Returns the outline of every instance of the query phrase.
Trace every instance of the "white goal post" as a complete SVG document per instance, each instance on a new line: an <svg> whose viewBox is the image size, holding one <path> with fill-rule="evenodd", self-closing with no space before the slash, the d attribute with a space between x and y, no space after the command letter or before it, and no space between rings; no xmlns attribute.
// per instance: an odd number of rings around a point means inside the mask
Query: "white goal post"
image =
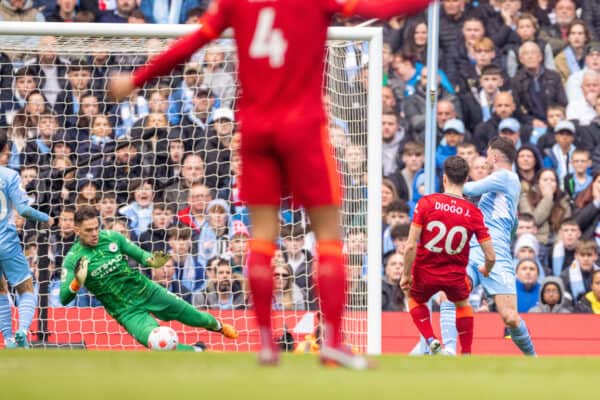
<svg viewBox="0 0 600 400"><path fill-rule="evenodd" d="M346 134L341 154L336 154L340 165L346 165L345 157L347 148L351 146L360 148L366 158L366 181L363 188L366 192L366 199L347 199L344 223L347 233L350 228L348 220L366 234L366 267L367 293L350 293L349 298L361 294L367 303L366 310L359 308L349 310L343 329L350 344L358 350L371 354L380 354L382 341L381 320L382 238L381 182L382 178L381 98L382 74L382 28L346 27L331 27L328 34L328 67L324 81L331 104L330 116ZM107 50L125 54L148 54L147 49L141 48L144 39L154 38L162 39L162 46L152 51L161 50L166 44L164 40L176 38L196 30L198 25L62 23L0 22L0 52L5 54L26 53L39 54L38 42L40 37L51 36L57 38L56 53L68 56L72 54L86 54L87 47L106 40ZM11 58L11 68L15 71L28 63L26 59ZM358 83L361 73L368 87L361 89ZM96 329L94 323L84 328L85 321L81 321L81 329ZM131 126L125 128L125 136L129 138ZM229 103L222 101L235 109L235 98ZM234 312L234 318L244 318L240 312ZM245 322L237 324L240 330L244 331ZM67 119L68 115L58 115L59 120ZM39 313L50 319L49 312ZM51 336L58 334L47 327ZM245 350L249 348L240 345L236 349ZM231 32L227 32L223 38L230 38ZM36 237L41 241L47 240L41 235ZM48 272L40 275L50 279ZM12 125L8 121L5 127L10 129ZM348 189L345 194L357 192ZM365 49L364 53L360 56L360 49ZM50 264L54 255L49 255ZM356 66L349 65L356 61Z"/></svg>

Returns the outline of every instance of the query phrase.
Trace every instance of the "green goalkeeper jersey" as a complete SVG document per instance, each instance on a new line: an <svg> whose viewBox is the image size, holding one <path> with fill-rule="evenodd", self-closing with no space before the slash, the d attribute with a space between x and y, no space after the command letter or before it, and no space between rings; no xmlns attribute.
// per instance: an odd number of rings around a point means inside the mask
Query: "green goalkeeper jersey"
<svg viewBox="0 0 600 400"><path fill-rule="evenodd" d="M146 277L129 266L127 255L144 266L151 254L132 243L122 235L113 231L100 231L98 245L92 248L82 245L79 240L76 241L64 259L61 279L60 298L62 304L66 305L77 295L70 290L69 285L75 276L74 271L77 264L82 257L86 257L89 262L85 287L102 302L107 312L116 317L125 311L145 303L158 286Z"/></svg>

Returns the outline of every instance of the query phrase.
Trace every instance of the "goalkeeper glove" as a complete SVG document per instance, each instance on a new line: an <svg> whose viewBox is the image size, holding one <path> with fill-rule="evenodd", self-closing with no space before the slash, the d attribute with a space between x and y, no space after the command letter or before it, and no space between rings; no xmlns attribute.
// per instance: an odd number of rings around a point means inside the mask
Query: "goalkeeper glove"
<svg viewBox="0 0 600 400"><path fill-rule="evenodd" d="M158 251L152 253L151 257L147 258L146 265L156 269L156 268L160 268L166 264L166 262L170 260L171 256L168 254L162 251Z"/></svg>
<svg viewBox="0 0 600 400"><path fill-rule="evenodd" d="M89 260L85 257L81 257L78 262L76 266L74 271L75 275L75 279L71 282L70 287L71 291L75 293L84 285L87 277L88 271Z"/></svg>

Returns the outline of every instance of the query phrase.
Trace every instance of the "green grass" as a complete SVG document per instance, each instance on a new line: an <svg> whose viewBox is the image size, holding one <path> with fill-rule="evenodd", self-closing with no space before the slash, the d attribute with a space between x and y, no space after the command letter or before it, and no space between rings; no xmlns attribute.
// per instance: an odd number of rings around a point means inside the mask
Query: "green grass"
<svg viewBox="0 0 600 400"><path fill-rule="evenodd" d="M471 357L465 358L385 356L378 358L379 368L364 372L325 368L318 365L315 357L307 355L286 355L279 368L258 368L254 354L115 352L99 352L48 350L26 351L0 351L0 398L9 400L36 399L75 399L82 400L101 399L114 400L119 399L166 400L189 399L207 400L252 399L310 400L315 399L354 399L375 400L388 399L435 400L458 399L527 399L598 399L598 372L600 358L575 358Z"/></svg>

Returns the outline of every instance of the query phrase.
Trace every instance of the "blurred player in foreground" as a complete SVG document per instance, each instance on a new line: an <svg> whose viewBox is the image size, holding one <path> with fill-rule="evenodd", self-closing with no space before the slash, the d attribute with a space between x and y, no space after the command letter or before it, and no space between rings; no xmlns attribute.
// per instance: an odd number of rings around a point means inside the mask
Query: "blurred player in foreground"
<svg viewBox="0 0 600 400"><path fill-rule="evenodd" d="M273 291L273 278L270 264L278 234L278 210L281 196L289 189L297 204L306 207L316 237L319 269L317 279L325 325L324 345L321 350L321 361L358 369L368 368L366 358L351 353L343 343L341 324L345 301L345 271L342 247L339 209L340 201L340 184L328 141L327 120L322 102L325 47L327 28L334 14L341 13L346 17L355 14L370 18L386 19L396 15L417 13L425 9L431 0L215 0L199 22L203 26L190 35L181 39L132 75L119 75L111 83L111 91L117 99L124 98L136 87L140 87L154 77L165 74L188 59L201 47L217 37L229 26L234 29L239 61L239 77L243 93L239 105L242 140L241 150L242 172L240 179L240 198L248 204L252 223L252 237L248 262L248 276L261 339L259 363L273 365L279 362L279 353L273 342L271 324L271 307Z"/></svg>
<svg viewBox="0 0 600 400"><path fill-rule="evenodd" d="M235 339L238 334L232 326L220 322L211 315L197 310L193 306L128 266L127 255L145 267L161 268L171 257L162 252L149 253L132 243L118 232L101 230L96 209L90 206L80 206L75 215L75 231L78 237L64 260L61 279L60 298L62 304L66 305L73 299L80 288L84 286L102 302L106 311L140 343L148 348L149 333L159 325L152 315L163 321L177 320L184 324L223 334L227 338ZM177 344L177 351L202 351L204 347L181 344Z"/></svg>
<svg viewBox="0 0 600 400"><path fill-rule="evenodd" d="M415 208L414 215L405 249L405 267L401 283L402 289L409 292L408 304L413 321L429 346L431 354L436 354L443 350L441 344L433 332L429 310L426 304L431 296L440 291L444 291L448 299L456 305L456 322L463 354L470 354L473 337L473 311L468 301L471 288L466 272L469 255L469 241L474 234L485 256L484 265L479 266L479 271L486 277L494 267L495 255L488 231L484 224L482 214L476 206L463 198L463 186L468 176L469 166L465 160L456 156L450 156L444 163L443 183L444 193L428 195L420 199Z"/></svg>
<svg viewBox="0 0 600 400"><path fill-rule="evenodd" d="M7 137L5 132L0 132L0 287L0 330L3 335L6 348L29 347L27 335L33 318L37 301L34 294L32 277L28 263L24 255L14 222L13 213L13 207L19 215L27 219L45 223L50 227L53 223L53 219L46 214L36 210L29 206L29 199L22 187L18 172L5 167L8 157L9 149ZM19 313L18 329L13 339L12 330L11 305L9 299L8 291L4 275L12 287L16 287L18 294L18 309Z"/></svg>
<svg viewBox="0 0 600 400"><path fill-rule="evenodd" d="M520 317L517 311L515 270L511 251L512 233L516 228L518 214L517 210L520 193L520 184L517 174L513 172L512 167L516 157L516 150L512 142L506 139L498 137L490 141L487 151L487 162L492 170L492 174L485 178L474 182L469 182L464 185L463 193L468 196L481 196L478 206L484 216L485 223L489 230L496 256L496 263L492 273L488 276L483 275L477 268L483 262L484 254L483 247L471 240L471 250L469 258L468 274L474 287L481 284L486 292L493 297L497 310L508 330L513 341L525 355L536 355L530 335L525 323ZM443 319L445 313L452 313L453 309L446 308L441 311Z"/></svg>

